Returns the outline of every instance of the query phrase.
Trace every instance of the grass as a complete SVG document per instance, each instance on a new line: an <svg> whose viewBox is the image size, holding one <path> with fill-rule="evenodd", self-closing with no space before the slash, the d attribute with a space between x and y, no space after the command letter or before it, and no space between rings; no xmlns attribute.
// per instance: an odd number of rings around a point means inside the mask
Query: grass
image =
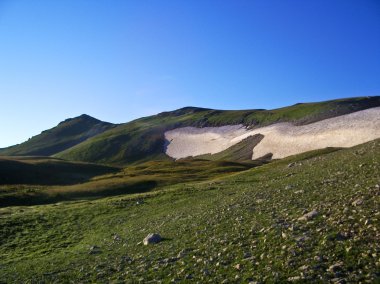
<svg viewBox="0 0 380 284"><path fill-rule="evenodd" d="M256 162L260 163L260 161L252 161L252 157L253 153L252 150L265 136L258 134L257 135L251 136L244 139L238 143L221 152L213 154L207 154L198 156L196 157L215 161L222 160L243 161L252 163Z"/></svg>
<svg viewBox="0 0 380 284"><path fill-rule="evenodd" d="M193 182L185 181L148 193L111 197L90 201L62 202L58 204L27 207L9 207L0 209L0 283L93 283L177 283L244 283L255 281L262 283L285 282L320 282L363 283L379 281L379 231L380 141L376 140L350 149L327 149L299 155L212 180ZM156 245L145 246L140 243L146 235L155 232L160 234L165 240ZM298 218L315 209L319 214L307 222ZM139 168L137 165L133 171L149 174L149 164Z"/></svg>
<svg viewBox="0 0 380 284"><path fill-rule="evenodd" d="M28 159L28 163L20 162L19 158L10 161L16 162L13 170L9 168L9 163L5 164L0 176L8 180L8 184L0 185L0 207L13 205L34 205L88 198L92 199L115 195L139 193L160 189L165 186L178 183L208 180L248 169L263 163L257 162L242 163L222 161L210 161L198 159L186 159L179 161L152 161L121 169L82 163L72 163L50 158ZM20 181L16 185L15 181Z"/></svg>
<svg viewBox="0 0 380 284"><path fill-rule="evenodd" d="M66 161L59 159L47 157L14 157L0 156L0 185L20 184L35 185L64 185L81 183L87 181L96 176L119 171L119 168L87 163Z"/></svg>

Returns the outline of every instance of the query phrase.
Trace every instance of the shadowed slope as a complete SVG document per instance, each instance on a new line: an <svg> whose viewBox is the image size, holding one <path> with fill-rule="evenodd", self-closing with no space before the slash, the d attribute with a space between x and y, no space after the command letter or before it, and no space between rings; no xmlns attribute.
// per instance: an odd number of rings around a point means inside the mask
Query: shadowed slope
<svg viewBox="0 0 380 284"><path fill-rule="evenodd" d="M252 149L265 137L260 134L255 134L257 135L250 136L244 139L238 143L225 150L215 154L208 154L195 157L200 158L212 160L222 160L241 161L252 162Z"/></svg>
<svg viewBox="0 0 380 284"><path fill-rule="evenodd" d="M12 160L0 159L0 207L6 206L43 204L76 199L99 198L108 196L146 192L152 190L158 190L165 186L179 183L209 180L236 172L244 171L257 165L252 164L220 161L209 161L197 159L191 159L179 161L153 161L122 169L106 167L91 164L71 163L54 159L35 158L35 160ZM53 184L58 186L49 186Z"/></svg>
<svg viewBox="0 0 380 284"><path fill-rule="evenodd" d="M93 177L98 175L102 175L118 171L120 169L111 167L85 163L69 162L58 159L42 157L0 157L0 185L9 184L50 185L66 185L79 183L87 181Z"/></svg>

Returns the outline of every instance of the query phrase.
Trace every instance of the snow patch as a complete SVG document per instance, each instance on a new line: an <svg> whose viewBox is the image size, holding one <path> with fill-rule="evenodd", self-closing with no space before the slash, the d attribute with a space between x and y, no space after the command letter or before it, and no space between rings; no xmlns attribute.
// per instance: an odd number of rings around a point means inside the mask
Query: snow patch
<svg viewBox="0 0 380 284"><path fill-rule="evenodd" d="M206 127L202 128L190 127L180 128L165 132L165 138L167 141L166 154L176 159L207 154L214 154L225 150L246 138L253 135L260 134L264 135L263 140L253 149L253 154L252 159L257 159L271 152L274 159L281 158L312 150L321 149L327 147L350 147L376 139L380 137L380 107L369 109L320 121L306 125L296 126L290 123L279 123L257 129L249 130L242 125L230 125L219 127Z"/></svg>

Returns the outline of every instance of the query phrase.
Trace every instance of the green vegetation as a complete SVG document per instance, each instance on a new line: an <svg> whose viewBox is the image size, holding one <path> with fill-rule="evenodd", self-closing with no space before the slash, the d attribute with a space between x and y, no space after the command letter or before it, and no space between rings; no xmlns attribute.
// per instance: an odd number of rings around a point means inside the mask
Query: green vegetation
<svg viewBox="0 0 380 284"><path fill-rule="evenodd" d="M220 283L277 282L366 283L379 281L379 257L380 147L380 139L349 149L326 149L303 154L267 164L238 173L209 180L193 182L182 177L193 174L183 164L167 164L178 177L178 184L164 186L159 190L146 193L109 197L92 201L62 202L57 204L26 207L9 207L0 209L0 282L9 283L110 283L160 283L179 282ZM153 162L125 169L124 174L169 176L163 164L155 166ZM159 244L145 246L140 242L150 233L159 233L164 239ZM121 171L113 177L124 175ZM226 164L233 167L237 164ZM198 160L192 162L203 163Z"/></svg>
<svg viewBox="0 0 380 284"><path fill-rule="evenodd" d="M6 148L0 149L0 155L6 156L6 155L29 156L50 156L69 148L82 142L89 138L99 134L114 127L115 125L95 119L87 115L82 115L75 118L65 120L55 127L51 129L44 131L40 134L33 137L24 143Z"/></svg>
<svg viewBox="0 0 380 284"><path fill-rule="evenodd" d="M45 157L4 157L0 156L0 185L18 184L37 185L62 185L75 184L87 181L96 176L112 173L121 170L118 168L79 162L70 162L55 158Z"/></svg>
<svg viewBox="0 0 380 284"><path fill-rule="evenodd" d="M170 112L166 112L153 116L143 118L121 125L87 140L56 155L58 157L69 160L109 164L121 166L145 161L169 158L164 154L165 142L164 133L168 130L180 127L191 126L203 127L208 126L217 126L235 124L242 124L248 127L258 127L280 122L288 121L297 124L305 124L348 113L373 107L380 106L380 97L363 97L330 101L317 103L299 104L284 108L272 110L252 110L230 111L215 110L189 107Z"/></svg>
<svg viewBox="0 0 380 284"><path fill-rule="evenodd" d="M211 179L232 173L242 171L263 164L259 162L241 163L221 161L211 161L196 159L181 160L177 162L171 161L153 161L121 169L82 163L72 163L50 158L20 158L11 160L0 159L0 203L0 207L15 205L29 205L42 204L81 199L92 199L115 195L125 194L140 193L155 190L160 190L163 186L192 181L201 181Z"/></svg>

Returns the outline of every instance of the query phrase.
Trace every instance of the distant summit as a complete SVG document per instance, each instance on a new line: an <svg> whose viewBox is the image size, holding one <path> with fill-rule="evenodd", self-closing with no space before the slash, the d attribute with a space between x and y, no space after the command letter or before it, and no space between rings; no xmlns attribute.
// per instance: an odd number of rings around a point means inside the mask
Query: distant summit
<svg viewBox="0 0 380 284"><path fill-rule="evenodd" d="M13 146L1 149L0 150L0 155L4 155L27 156L27 155L50 156L65 150L82 142L89 138L99 134L115 126L116 125L110 123L101 121L86 114L83 114L77 117L67 119L59 123L56 127L43 131L42 133L31 138L26 142Z"/></svg>
<svg viewBox="0 0 380 284"><path fill-rule="evenodd" d="M86 114L82 114L82 115L72 118L69 118L63 121L58 124L59 125L70 122L71 121L78 121L98 122L96 123L102 122L102 121L95 118L91 116Z"/></svg>

